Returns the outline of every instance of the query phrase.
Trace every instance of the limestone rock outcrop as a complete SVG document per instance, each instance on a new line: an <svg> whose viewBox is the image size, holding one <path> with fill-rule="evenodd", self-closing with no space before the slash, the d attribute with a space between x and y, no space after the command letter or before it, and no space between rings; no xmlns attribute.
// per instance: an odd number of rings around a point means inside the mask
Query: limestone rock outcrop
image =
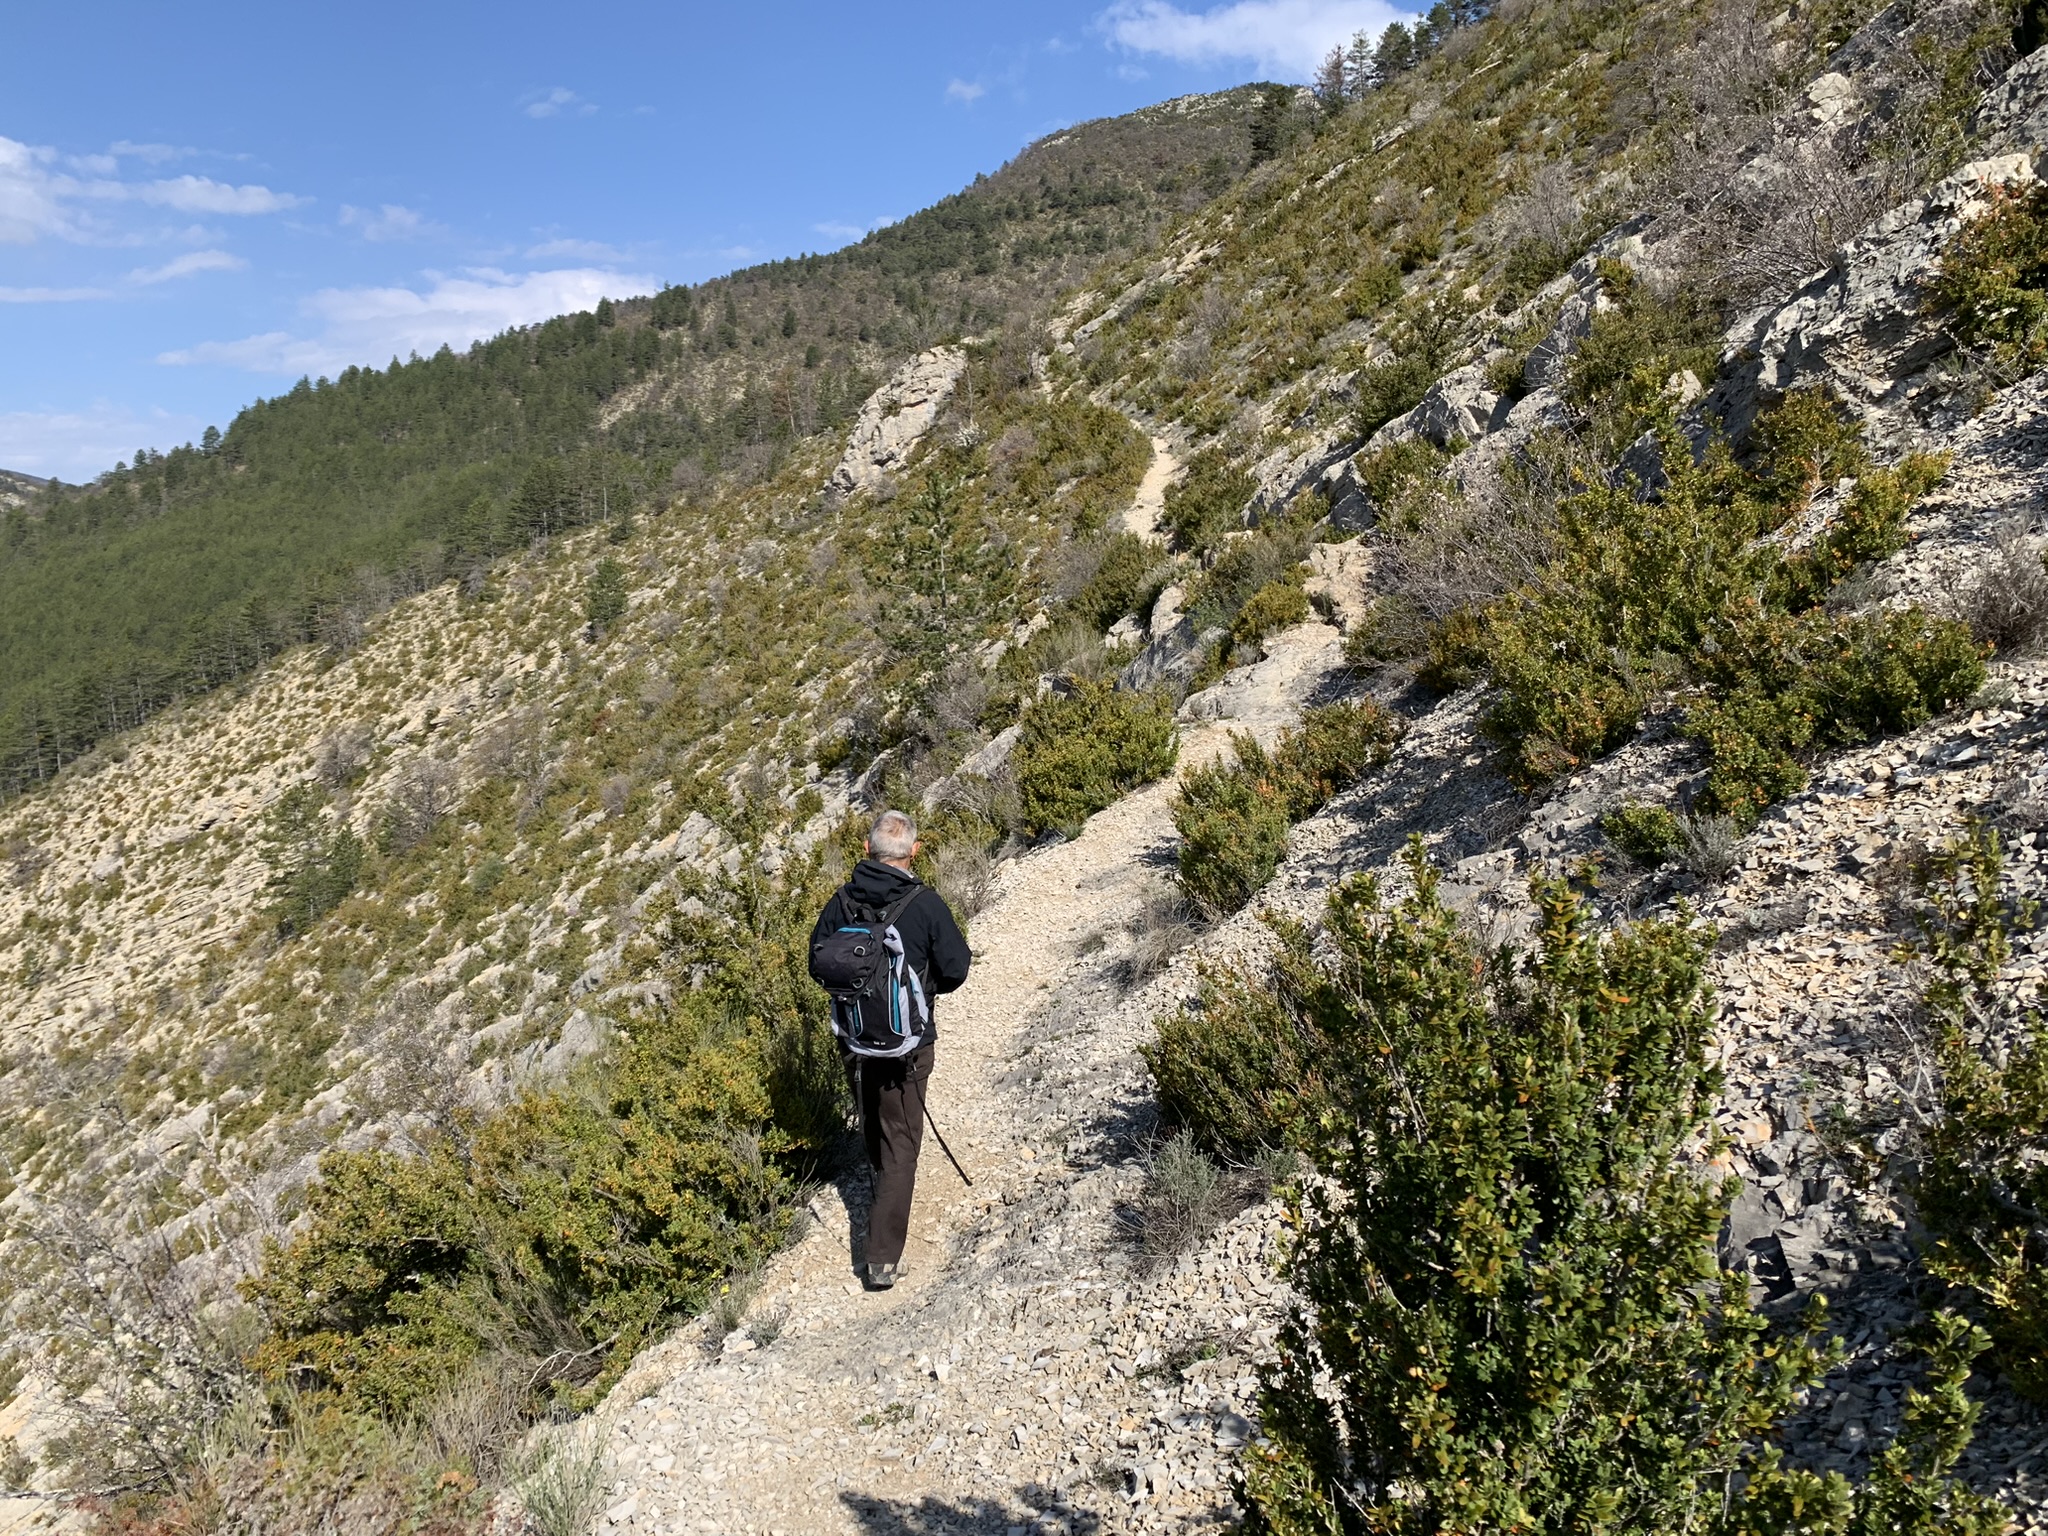
<svg viewBox="0 0 2048 1536"><path fill-rule="evenodd" d="M828 481L828 488L842 497L873 490L904 467L935 421L967 368L966 352L957 347L941 347L922 352L905 364L864 403L852 429L846 451Z"/></svg>

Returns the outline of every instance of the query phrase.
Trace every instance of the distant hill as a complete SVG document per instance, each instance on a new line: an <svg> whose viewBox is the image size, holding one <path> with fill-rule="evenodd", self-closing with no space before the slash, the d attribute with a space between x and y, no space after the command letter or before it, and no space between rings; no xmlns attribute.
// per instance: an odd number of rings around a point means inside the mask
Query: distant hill
<svg viewBox="0 0 2048 1536"><path fill-rule="evenodd" d="M10 507L24 505L30 497L49 486L50 482L45 479L19 472L0 469L0 506Z"/></svg>
<svg viewBox="0 0 2048 1536"><path fill-rule="evenodd" d="M117 468L86 487L39 491L32 506L9 501L0 528L0 794L19 789L173 699L230 680L295 643L346 636L390 600L481 571L508 548L717 479L757 481L772 473L796 441L842 426L880 377L905 356L949 338L1010 328L1013 332L1095 264L1145 246L1168 222L1230 187L1249 167L1258 88L1176 100L1052 134L969 187L840 251L766 264L507 333L470 349L307 381L242 411L222 434Z"/></svg>

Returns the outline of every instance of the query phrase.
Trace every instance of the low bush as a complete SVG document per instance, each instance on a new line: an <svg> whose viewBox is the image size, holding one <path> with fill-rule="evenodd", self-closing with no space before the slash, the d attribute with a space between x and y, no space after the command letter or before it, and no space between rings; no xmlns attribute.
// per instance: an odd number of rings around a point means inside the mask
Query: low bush
<svg viewBox="0 0 2048 1536"><path fill-rule="evenodd" d="M1133 534L1119 532L1104 543L1092 574L1070 604L1099 631L1106 630L1126 615L1147 613L1164 583L1159 549Z"/></svg>
<svg viewBox="0 0 2048 1536"><path fill-rule="evenodd" d="M830 886L815 855L772 886L754 873L697 882L688 891L725 920L655 918L674 934L673 964L699 984L675 989L675 1006L640 1016L612 1053L565 1087L531 1095L429 1143L417 1158L379 1150L328 1152L294 1236L271 1247L245 1289L268 1328L251 1361L269 1377L326 1392L351 1412L405 1413L432 1394L453 1367L495 1355L520 1361L535 1390L575 1399L611 1377L655 1332L702 1307L729 1275L755 1267L787 1231L793 1180L839 1132L839 1086L820 995L806 977L808 927Z"/></svg>
<svg viewBox="0 0 2048 1536"><path fill-rule="evenodd" d="M1239 909L1268 881L1284 855L1288 827L1318 810L1336 794L1385 761L1399 735L1398 720L1372 701L1333 704L1307 711L1299 728L1284 732L1271 754L1248 735L1233 735L1231 760L1219 758L1188 773L1174 805L1174 821L1181 838L1178 862L1180 887L1206 912L1219 916Z"/></svg>
<svg viewBox="0 0 2048 1536"><path fill-rule="evenodd" d="M1940 1279L1972 1289L1983 1304L1999 1362L2016 1388L2036 1401L2048 1401L2048 1103L2048 1022L2000 985L2011 956L2010 934L2033 925L2037 909L2005 893L2006 856L1997 830L1980 821L1938 851L1919 872L1922 941L1934 972L1924 1002L1935 1027L1942 1077L1940 1117L1928 1133L1926 1157L1916 1192L1923 1216L1939 1238L1929 1265Z"/></svg>
<svg viewBox="0 0 2048 1536"><path fill-rule="evenodd" d="M1596 266L1601 284L1614 306L1596 315L1567 366L1563 392L1569 402L1593 414L1600 438L1615 452L1652 424L1671 375L1689 369L1702 381L1711 378L1717 366L1722 321L1705 296L1687 284L1664 291L1654 287L1621 262L1604 258Z"/></svg>
<svg viewBox="0 0 2048 1536"><path fill-rule="evenodd" d="M1749 824L1763 807L1803 784L1805 755L1910 728L1973 693L1982 680L1982 659L1963 626L1913 609L1842 618L1814 606L1855 564L1898 548L1905 508L1940 475L1940 461L1915 456L1889 471L1868 466L1855 431L1822 396L1794 396L1763 424L1764 456L1757 470L1744 469L1719 445L1697 463L1666 410L1662 430L1669 483L1654 502L1602 486L1570 497L1559 512L1554 559L1541 577L1488 609L1481 645L1500 692L1483 727L1507 751L1509 775L1526 788L1571 770L1629 740L1651 698L1684 683L1695 691L1686 729L1706 746L1712 771L1703 810ZM1861 471L1841 515L1808 552L1791 558L1763 540L1847 466Z"/></svg>
<svg viewBox="0 0 2048 1536"><path fill-rule="evenodd" d="M1664 807L1627 804L1603 816L1601 823L1602 831L1622 851L1637 862L1653 866L1672 858L1684 845L1684 830L1677 816Z"/></svg>
<svg viewBox="0 0 2048 1536"><path fill-rule="evenodd" d="M2007 370L2032 370L2048 360L2048 188L2037 183L2023 191L1996 190L1991 209L1959 231L1944 250L1939 269L1927 289L1929 309L1948 312L1956 338L1966 345L1989 346Z"/></svg>
<svg viewBox="0 0 2048 1536"><path fill-rule="evenodd" d="M1409 354L1370 364L1359 372L1355 385L1356 403L1353 428L1366 437L1414 408L1441 373L1435 361L1423 354Z"/></svg>
<svg viewBox="0 0 2048 1536"><path fill-rule="evenodd" d="M1270 968L1202 966L1196 1003L1158 1021L1155 1039L1141 1047L1167 1124L1186 1131L1210 1155L1242 1162L1263 1147L1302 1147L1328 1102L1323 1083L1328 1043L1302 1004L1316 977L1308 931L1274 920L1282 949Z"/></svg>
<svg viewBox="0 0 2048 1536"><path fill-rule="evenodd" d="M1231 627L1231 639L1238 645L1255 645L1268 635L1306 621L1312 615L1310 602L1299 580L1280 579L1268 582L1254 593L1239 610Z"/></svg>
<svg viewBox="0 0 2048 1536"><path fill-rule="evenodd" d="M1416 437L1388 446L1358 460L1356 468L1358 480L1376 510L1381 527L1391 532L1410 528L1418 523L1423 509L1431 503L1446 483L1446 471L1453 457L1424 438Z"/></svg>
<svg viewBox="0 0 2048 1536"><path fill-rule="evenodd" d="M1032 703L1023 713L1015 760L1023 826L1032 836L1051 831L1074 836L1088 817L1138 787L1172 771L1179 749L1171 702L1164 694L1123 691L1108 683L1081 682L1069 694L1053 693Z"/></svg>
<svg viewBox="0 0 2048 1536"><path fill-rule="evenodd" d="M1207 447L1188 458L1182 478L1166 490L1161 523L1177 548L1186 551L1206 550L1243 527L1242 512L1256 490L1256 482L1219 447Z"/></svg>
<svg viewBox="0 0 2048 1536"><path fill-rule="evenodd" d="M2035 542L2025 521L2016 521L1996 529L1992 548L1982 559L1962 597L1961 614L1976 638L2002 652L2024 649L2039 640L2048 629L2048 560Z"/></svg>
<svg viewBox="0 0 2048 1536"><path fill-rule="evenodd" d="M1945 1324L1934 1389L1908 1407L1909 1435L1863 1486L1783 1469L1769 1439L1833 1361L1817 1321L1776 1339L1749 1301L1746 1277L1717 1269L1713 1245L1733 1189L1706 1179L1681 1154L1709 1128L1718 1082L1703 1053L1713 1016L1702 974L1706 943L1684 923L1646 924L1601 941L1565 880L1533 880L1538 946L1527 962L1479 953L1438 898L1437 877L1417 843L1407 856L1412 894L1389 905L1371 877L1353 878L1332 895L1320 944L1296 933L1285 946L1278 983L1238 972L1215 979L1200 1017L1153 1051L1193 1065L1192 1037L1283 1045L1313 1067L1308 1114L1252 1095L1215 1046L1206 1055L1227 1074L1204 1096L1178 1084L1175 1103L1220 1141L1270 1107L1287 1116L1255 1130L1297 1143L1315 1174L1292 1191L1286 1278L1300 1296L1263 1378L1261 1443L1247 1451L1242 1492L1258 1528L1280 1534L1573 1529L1588 1521L1641 1532L1830 1530L1991 1531L1996 1506L1946 1481L1969 1433L1967 1325ZM1794 1523L1801 1509L1839 1516L1826 1526Z"/></svg>
<svg viewBox="0 0 2048 1536"><path fill-rule="evenodd" d="M1211 566L1189 585L1186 610L1198 634L1213 627L1233 632L1246 608L1262 592L1275 585L1299 587L1304 574L1300 566L1308 551L1309 535L1305 522L1293 519L1271 519L1255 532L1229 540L1216 556ZM1271 594L1265 606L1274 613L1293 604L1284 594Z"/></svg>

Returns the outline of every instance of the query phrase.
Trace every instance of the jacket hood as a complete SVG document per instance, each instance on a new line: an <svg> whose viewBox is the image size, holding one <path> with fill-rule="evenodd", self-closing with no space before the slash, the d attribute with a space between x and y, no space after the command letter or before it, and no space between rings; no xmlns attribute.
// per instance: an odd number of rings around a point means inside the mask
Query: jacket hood
<svg viewBox="0 0 2048 1536"><path fill-rule="evenodd" d="M908 888L921 883L911 874L870 858L864 858L856 866L847 883L848 892L857 900L868 905L884 905L902 896Z"/></svg>

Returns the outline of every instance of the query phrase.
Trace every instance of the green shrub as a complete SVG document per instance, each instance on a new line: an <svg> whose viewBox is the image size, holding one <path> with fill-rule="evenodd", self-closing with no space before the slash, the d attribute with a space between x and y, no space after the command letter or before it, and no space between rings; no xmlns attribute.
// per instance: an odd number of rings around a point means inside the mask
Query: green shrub
<svg viewBox="0 0 2048 1536"><path fill-rule="evenodd" d="M1174 803L1174 822L1180 837L1178 874L1180 886L1207 913L1218 916L1240 909L1271 877L1283 857L1288 827L1316 812L1336 794L1385 761L1400 733L1397 720L1373 701L1334 704L1307 711L1299 729L1285 731L1270 755L1247 734L1232 735L1232 760L1216 759L1189 772Z"/></svg>
<svg viewBox="0 0 2048 1536"><path fill-rule="evenodd" d="M1354 430L1366 437L1414 408L1441 373L1436 361L1424 353L1395 356L1360 369L1355 385Z"/></svg>
<svg viewBox="0 0 2048 1536"><path fill-rule="evenodd" d="M1990 345L2007 367L2035 368L2048 358L2048 188L2038 184L2020 192L1996 189L1990 211L1966 226L1950 241L1928 290L1928 307L1951 313L1951 328L1962 343Z"/></svg>
<svg viewBox="0 0 2048 1536"><path fill-rule="evenodd" d="M1171 700L1163 694L1120 691L1110 683L1081 682L1071 694L1054 693L1034 702L1023 712L1016 756L1016 774L1025 829L1033 835L1049 831L1075 836L1088 817L1139 786L1170 773L1179 753Z"/></svg>
<svg viewBox="0 0 2048 1536"><path fill-rule="evenodd" d="M1159 550L1134 534L1120 533L1106 541L1095 569L1071 605L1098 630L1106 630L1126 615L1147 613L1163 585Z"/></svg>
<svg viewBox="0 0 2048 1536"><path fill-rule="evenodd" d="M1569 402L1594 414L1604 440L1617 449L1653 423L1669 377L1688 368L1703 381L1711 378L1717 366L1722 321L1696 285L1678 285L1667 294L1655 291L1622 262L1603 258L1597 268L1602 286L1615 305L1597 315L1567 366L1563 392Z"/></svg>
<svg viewBox="0 0 2048 1536"><path fill-rule="evenodd" d="M1328 1099L1321 1085L1327 1044L1301 1006L1302 986L1316 978L1307 931L1275 921L1283 946L1270 971L1233 966L1201 968L1197 1002L1157 1022L1156 1039L1142 1048L1166 1122L1183 1129L1212 1154L1240 1164L1263 1147L1304 1146Z"/></svg>
<svg viewBox="0 0 2048 1536"><path fill-rule="evenodd" d="M1256 481L1219 447L1210 446L1189 457L1182 478L1167 489L1161 523L1178 549L1206 550L1242 527L1242 511L1256 490Z"/></svg>
<svg viewBox="0 0 2048 1536"><path fill-rule="evenodd" d="M1282 578L1267 583L1255 592L1238 611L1231 629L1231 639L1242 646L1255 644L1267 635L1303 622L1309 618L1312 610L1309 600L1298 579L1292 580Z"/></svg>
<svg viewBox="0 0 2048 1536"><path fill-rule="evenodd" d="M628 596L625 567L615 558L608 555L598 562L588 582L585 599L585 615L594 633L601 636L627 612Z"/></svg>
<svg viewBox="0 0 2048 1536"><path fill-rule="evenodd" d="M1569 498L1560 510L1553 562L1540 579L1489 608L1481 644L1500 693L1482 725L1506 751L1509 776L1526 788L1576 768L1630 739L1651 696L1682 682L1699 690L1686 729L1706 746L1712 773L1704 809L1749 825L1763 807L1804 783L1803 755L1911 728L1976 690L1983 662L1962 625L1912 610L1855 618L1832 618L1814 606L1857 563L1898 547L1906 508L1941 474L1941 461L1917 456L1888 471L1868 467L1855 431L1824 396L1812 393L1790 397L1759 426L1764 452L1756 471L1745 470L1718 444L1698 463L1662 408L1664 455L1670 482L1655 502L1601 486ZM1779 526L1843 469L1861 471L1841 516L1807 553L1789 559L1759 536Z"/></svg>
<svg viewBox="0 0 2048 1536"><path fill-rule="evenodd" d="M1432 500L1443 490L1452 456L1419 436L1389 445L1357 461L1357 478L1379 514L1380 525L1394 532L1414 527Z"/></svg>
<svg viewBox="0 0 2048 1536"><path fill-rule="evenodd" d="M1298 586L1304 573L1299 568L1308 550L1307 526L1287 518L1269 521L1253 534L1228 540L1208 570L1190 585L1186 608L1197 633L1212 628L1234 631L1241 613L1262 590L1275 583Z"/></svg>
<svg viewBox="0 0 2048 1536"><path fill-rule="evenodd" d="M626 1040L577 1079L433 1138L418 1158L381 1150L328 1152L295 1235L271 1246L245 1289L268 1329L251 1360L265 1374L329 1392L350 1409L408 1412L464 1362L495 1355L522 1361L535 1386L569 1394L610 1377L659 1331L698 1309L728 1273L758 1264L788 1231L792 1182L838 1130L838 1079L820 995L805 976L809 924L830 886L814 856L773 887L753 871L694 884L692 893L723 918L677 923L676 967L700 985L677 988L674 1008L637 1018Z"/></svg>
<svg viewBox="0 0 2048 1536"><path fill-rule="evenodd" d="M1685 844L1684 829L1676 815L1664 807L1627 804L1602 817L1601 826L1606 836L1628 856L1640 863L1654 866L1672 858Z"/></svg>
<svg viewBox="0 0 2048 1536"><path fill-rule="evenodd" d="M2018 1390L2038 1401L2048 1401L2048 1267L2039 1243L2048 1226L2048 1027L2037 1010L2020 1011L1996 986L2011 956L2010 932L2032 926L2038 914L2034 903L2009 899L2001 890L2006 860L1998 832L1977 821L1930 859L1920 873L1923 943L1935 970L1924 1000L1938 1031L1942 1114L1929 1133L1916 1195L1923 1217L1939 1238L1928 1265L1940 1280L1974 1290L1984 1307L2000 1364ZM2009 1051L1987 1033L1993 1030L2018 1037Z"/></svg>
<svg viewBox="0 0 2048 1536"><path fill-rule="evenodd" d="M1204 1001L1222 1005L1179 1035L1240 1043L1257 1033L1313 1064L1314 1110L1287 1125L1317 1175L1294 1192L1285 1276L1301 1296L1263 1378L1261 1443L1247 1451L1243 1488L1256 1527L1283 1536L1526 1530L1866 1531L1903 1516L1899 1530L1983 1530L1989 1504L1944 1481L1968 1435L1966 1328L1947 1324L1935 1389L1909 1409L1913 1434L1862 1488L1782 1469L1769 1437L1837 1356L1822 1347L1819 1320L1775 1340L1748 1299L1746 1276L1718 1271L1713 1248L1733 1187L1708 1181L1682 1154L1708 1129L1719 1082L1703 1056L1712 1016L1702 971L1706 943L1683 922L1643 925L1601 941L1565 880L1532 881L1541 924L1529 962L1480 954L1439 899L1436 876L1417 842L1408 855L1413 893L1390 907L1370 877L1353 878L1331 896L1320 966L1298 936L1283 959L1284 982L1224 975ZM1226 1079L1207 1098L1233 1117L1262 1108L1256 1093ZM1785 1517L1802 1503L1834 1508L1838 1524L1808 1527ZM1183 1086L1177 1098L1201 1116L1205 1099Z"/></svg>

